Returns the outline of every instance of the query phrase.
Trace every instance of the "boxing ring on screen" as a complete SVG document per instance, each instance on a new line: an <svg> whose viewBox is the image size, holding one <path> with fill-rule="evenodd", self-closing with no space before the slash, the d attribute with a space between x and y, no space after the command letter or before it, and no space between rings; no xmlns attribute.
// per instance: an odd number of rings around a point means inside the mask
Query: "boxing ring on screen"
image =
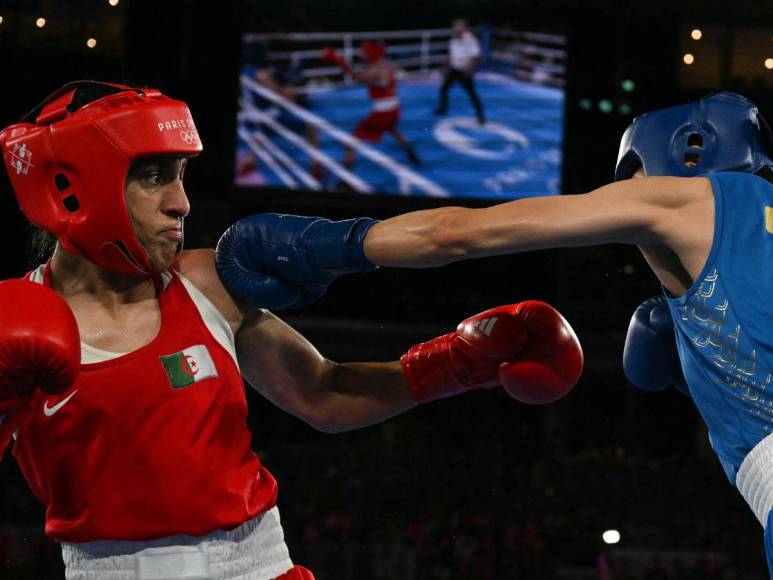
<svg viewBox="0 0 773 580"><path fill-rule="evenodd" d="M450 88L448 111L435 115L446 63L451 29L337 33L248 34L244 36L237 130L236 185L251 187L275 187L316 191L333 190L418 196L505 199L560 193L567 49L564 36L511 30L486 28L473 31L480 44L480 56L474 79L487 116L484 123L477 120L466 94L459 86ZM417 154L418 162L405 155L405 147L389 132L374 140L358 138L356 128L377 106L355 72L368 68L359 49L366 42L383 43L385 57L396 72L399 118L396 127ZM355 75L323 60L324 49L335 49L354 71ZM346 149L353 151L354 163L346 160Z"/></svg>

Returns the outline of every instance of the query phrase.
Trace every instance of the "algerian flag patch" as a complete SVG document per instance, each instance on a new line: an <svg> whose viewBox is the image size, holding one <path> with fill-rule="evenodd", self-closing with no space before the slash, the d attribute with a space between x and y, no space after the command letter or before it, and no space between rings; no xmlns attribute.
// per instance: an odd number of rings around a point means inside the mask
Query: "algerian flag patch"
<svg viewBox="0 0 773 580"><path fill-rule="evenodd" d="M169 355L162 355L160 359L173 389L180 389L205 379L218 376L214 363L208 350L205 345L196 345L187 348L180 352Z"/></svg>

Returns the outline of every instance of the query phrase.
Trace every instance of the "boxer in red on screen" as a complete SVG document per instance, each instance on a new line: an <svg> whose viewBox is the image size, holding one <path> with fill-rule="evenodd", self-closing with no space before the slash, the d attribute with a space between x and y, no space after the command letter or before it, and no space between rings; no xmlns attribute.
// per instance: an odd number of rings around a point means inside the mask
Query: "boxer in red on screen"
<svg viewBox="0 0 773 580"><path fill-rule="evenodd" d="M353 133L357 138L374 143L380 141L385 133L391 134L402 147L411 163L419 165L420 160L411 144L398 129L400 113L400 101L397 89L397 72L393 64L388 60L383 42L365 41L360 46L360 56L366 68L356 71L337 53L333 49L327 48L323 50L323 59L337 65L344 71L368 87L368 93L371 100L371 112L358 123ZM344 154L344 165L350 169L355 165L356 152L350 147L346 147Z"/></svg>
<svg viewBox="0 0 773 580"><path fill-rule="evenodd" d="M154 90L83 80L63 86L16 124L0 131L0 150L22 213L52 239L52 256L23 278L0 282L0 451L9 445L32 491L46 507L45 533L61 544L67 578L273 578L309 580L313 574L290 560L276 504L278 484L251 448L243 378L262 396L321 431L336 432L378 423L423 403L475 389L502 386L515 398L526 403L547 403L564 395L575 385L582 368L582 351L570 326L554 308L536 300L495 308L464 320L455 331L411 348L398 362L335 364L271 312L255 305L255 298L275 307L299 306L317 299L335 274L373 269L363 254L363 238L375 220L318 221L303 230L312 242L303 254L317 257L331 272L317 271L308 284L289 284L265 276L237 255L260 230L261 215L236 224L222 237L217 250L182 251L184 218L192 211L182 183L187 163L203 150L189 107ZM273 244L287 266L306 276L290 245ZM291 223L293 216L269 217Z"/></svg>

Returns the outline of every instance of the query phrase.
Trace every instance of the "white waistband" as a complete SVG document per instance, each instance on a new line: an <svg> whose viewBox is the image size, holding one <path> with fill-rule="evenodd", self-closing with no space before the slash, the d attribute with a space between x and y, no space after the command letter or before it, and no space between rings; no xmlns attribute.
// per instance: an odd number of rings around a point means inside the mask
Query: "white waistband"
<svg viewBox="0 0 773 580"><path fill-rule="evenodd" d="M62 554L65 565L66 580L207 580L211 579L268 580L281 575L293 567L284 538L278 511L276 507L230 531L219 530L201 537L178 535L146 542L124 541L98 541L75 544L62 542Z"/></svg>
<svg viewBox="0 0 773 580"><path fill-rule="evenodd" d="M741 464L736 477L736 486L762 525L766 527L769 513L773 507L773 434L767 436L752 449Z"/></svg>
<svg viewBox="0 0 773 580"><path fill-rule="evenodd" d="M399 99L396 95L392 97L388 97L376 99L372 100L372 110L376 112L385 112L394 110L400 107L400 103Z"/></svg>

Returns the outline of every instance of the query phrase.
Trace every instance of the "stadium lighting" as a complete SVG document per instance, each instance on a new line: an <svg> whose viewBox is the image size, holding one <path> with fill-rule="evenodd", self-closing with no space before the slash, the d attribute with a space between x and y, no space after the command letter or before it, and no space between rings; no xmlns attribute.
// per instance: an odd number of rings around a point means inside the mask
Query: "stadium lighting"
<svg viewBox="0 0 773 580"><path fill-rule="evenodd" d="M694 63L694 55L690 53L687 53L683 55L683 59L682 59L685 64L690 65Z"/></svg>
<svg viewBox="0 0 773 580"><path fill-rule="evenodd" d="M607 530L603 532L602 537L604 543L609 544L616 544L620 542L621 536L619 530L610 529L612 530Z"/></svg>
<svg viewBox="0 0 773 580"><path fill-rule="evenodd" d="M612 102L606 99L603 99L599 101L598 106L599 110L604 113L609 113L613 110L613 106Z"/></svg>
<svg viewBox="0 0 773 580"><path fill-rule="evenodd" d="M35 23L38 28L43 28L46 24L46 19L41 17L39 18L37 18L36 23Z"/></svg>
<svg viewBox="0 0 773 580"><path fill-rule="evenodd" d="M86 42L87 47L90 48L94 48L97 44L97 40L94 38L89 38Z"/></svg>
<svg viewBox="0 0 773 580"><path fill-rule="evenodd" d="M766 69L772 70L773 68L773 58L768 58L764 61L764 65Z"/></svg>
<svg viewBox="0 0 773 580"><path fill-rule="evenodd" d="M699 40L702 38L703 34L701 30L696 28L691 31L691 38L694 40Z"/></svg>
<svg viewBox="0 0 773 580"><path fill-rule="evenodd" d="M115 7L113 6L117 6L119 4L119 0L108 0L109 5Z"/></svg>

